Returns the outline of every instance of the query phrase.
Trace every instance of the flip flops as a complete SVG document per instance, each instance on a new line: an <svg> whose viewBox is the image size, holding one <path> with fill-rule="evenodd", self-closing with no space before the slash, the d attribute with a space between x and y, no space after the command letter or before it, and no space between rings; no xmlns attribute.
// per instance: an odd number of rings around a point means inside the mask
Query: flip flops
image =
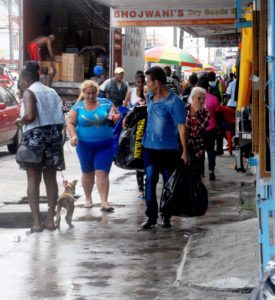
<svg viewBox="0 0 275 300"><path fill-rule="evenodd" d="M103 212L113 212L114 210L114 208L112 207L102 207L100 210Z"/></svg>

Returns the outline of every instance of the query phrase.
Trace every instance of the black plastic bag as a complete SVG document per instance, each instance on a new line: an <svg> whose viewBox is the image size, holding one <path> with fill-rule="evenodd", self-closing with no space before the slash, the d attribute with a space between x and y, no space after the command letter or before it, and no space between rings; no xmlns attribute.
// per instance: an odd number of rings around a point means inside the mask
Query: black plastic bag
<svg viewBox="0 0 275 300"><path fill-rule="evenodd" d="M145 119L142 119L133 127L126 130L123 130L120 136L118 145L118 149L115 161L115 164L119 167L126 169L135 169L139 170L144 168L142 152L142 140L145 128Z"/></svg>
<svg viewBox="0 0 275 300"><path fill-rule="evenodd" d="M191 217L200 216L204 215L208 207L208 193L206 188L202 182L200 177L196 171L193 166L188 166L181 163L177 169L174 172L166 183L163 189L160 204L160 211L161 213L173 216L187 216Z"/></svg>
<svg viewBox="0 0 275 300"><path fill-rule="evenodd" d="M133 169L140 170L144 169L143 157L142 141L145 130L146 125L147 111L147 106L137 106L126 114L125 119L125 123L128 127L128 129L122 131L119 138L117 152L115 160L115 164L119 167L126 169Z"/></svg>
<svg viewBox="0 0 275 300"><path fill-rule="evenodd" d="M147 119L147 106L143 105L145 106L136 106L131 110L129 110L125 117L126 125L130 128L134 127L137 123L138 122L143 119Z"/></svg>

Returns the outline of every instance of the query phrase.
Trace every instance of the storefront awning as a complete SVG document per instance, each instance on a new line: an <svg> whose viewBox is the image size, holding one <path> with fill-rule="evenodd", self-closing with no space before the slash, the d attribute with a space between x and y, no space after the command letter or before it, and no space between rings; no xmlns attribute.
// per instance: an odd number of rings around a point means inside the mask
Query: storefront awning
<svg viewBox="0 0 275 300"><path fill-rule="evenodd" d="M172 26L183 27L184 30L197 37L205 37L210 35L234 33L235 29L236 7L235 0L207 0L203 1L185 0L122 0L97 0L97 2L110 7L111 9L111 27L135 27L166 26ZM243 7L246 7L250 1L243 1Z"/></svg>

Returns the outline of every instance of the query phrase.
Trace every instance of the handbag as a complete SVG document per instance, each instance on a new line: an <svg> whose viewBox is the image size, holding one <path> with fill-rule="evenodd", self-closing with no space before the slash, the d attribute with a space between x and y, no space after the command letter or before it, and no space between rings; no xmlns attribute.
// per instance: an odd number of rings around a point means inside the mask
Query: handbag
<svg viewBox="0 0 275 300"><path fill-rule="evenodd" d="M25 132L22 137L21 143L17 150L15 160L16 158L16 161L20 166L24 168L33 167L38 167L41 165L43 157L44 149L44 148L41 144L41 139L40 134L36 132L37 128L33 128ZM27 143L32 145L33 146L29 147L23 142L27 140L29 142ZM39 124L40 126L40 121L38 113L36 111Z"/></svg>
<svg viewBox="0 0 275 300"><path fill-rule="evenodd" d="M16 161L20 166L25 167L36 167L40 165L42 161L43 157L43 148L35 149L31 149L26 146L27 145L21 144L18 149L16 155Z"/></svg>

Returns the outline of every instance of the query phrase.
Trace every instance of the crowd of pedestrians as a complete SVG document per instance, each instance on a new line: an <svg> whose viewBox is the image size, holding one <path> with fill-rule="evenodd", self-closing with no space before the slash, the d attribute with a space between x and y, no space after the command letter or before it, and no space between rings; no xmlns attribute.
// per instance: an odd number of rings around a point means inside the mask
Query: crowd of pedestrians
<svg viewBox="0 0 275 300"><path fill-rule="evenodd" d="M67 127L70 138L70 143L76 150L82 174L81 180L85 196L85 208L93 208L92 192L95 183L99 192L101 203L100 209L104 212L113 212L114 208L110 206L108 201L109 187L109 173L114 159L113 150L113 125L120 121L124 130L128 129L127 114L122 123L123 116L120 112L120 107L125 106L129 111L139 106L147 105L147 113L146 124L142 141L142 148L144 168L136 170L137 183L139 192L138 197L146 201L146 219L141 225L141 229L148 229L157 224L158 214L158 204L156 188L161 173L164 185L180 162L194 167L200 176L205 177L205 151L208 159L209 180L215 180L215 165L216 153L220 150L215 148L221 125L221 106L228 99L228 106L233 109L236 105L235 96L236 77L233 75L227 82L218 78L214 72L207 73L198 78L196 74L191 75L185 88L181 88L177 78L172 77L171 68L155 66L145 71L137 71L135 76L134 87L130 88L128 83L124 79L124 70L120 66L114 70L114 77L106 80L99 86L96 80L86 80L82 83L80 96L69 112ZM40 163L34 166L22 163L20 167L26 170L28 183L28 198L33 217L32 232L39 232L45 228L55 230L54 216L58 192L56 177L56 171L65 169L62 133L64 122L61 100L54 90L39 82L40 73L38 62L31 61L26 63L21 73L19 86L23 94L21 109L21 116L17 121L18 126L23 126L23 138L22 143L36 151L41 157ZM39 210L39 187L42 176L45 182L49 209L47 218L45 222L41 221ZM167 228L171 226L169 214L161 214L161 226Z"/></svg>

